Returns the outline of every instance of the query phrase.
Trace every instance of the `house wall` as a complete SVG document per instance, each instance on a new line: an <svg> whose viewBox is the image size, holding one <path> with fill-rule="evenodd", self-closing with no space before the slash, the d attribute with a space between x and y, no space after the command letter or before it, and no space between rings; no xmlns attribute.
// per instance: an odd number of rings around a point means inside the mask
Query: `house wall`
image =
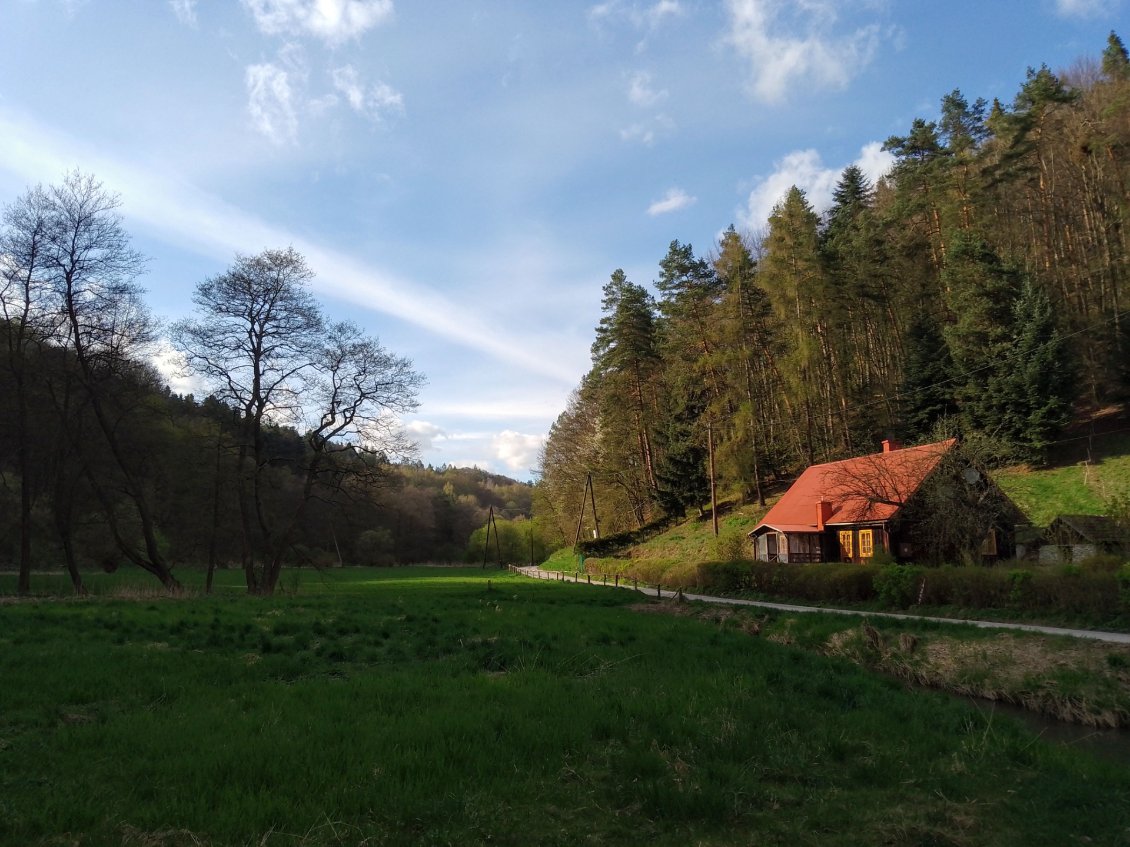
<svg viewBox="0 0 1130 847"><path fill-rule="evenodd" d="M1077 562L1084 560L1099 553L1098 545L1090 544L1056 545L1047 544L1039 549L1039 564L1059 564Z"/></svg>
<svg viewBox="0 0 1130 847"><path fill-rule="evenodd" d="M860 526L837 526L829 527L829 539L826 547L827 551L826 560L832 562L868 563L880 550L889 549L890 540L884 526L880 524ZM860 530L866 530L871 532L871 542L872 546L871 555L865 557L861 555L860 540ZM840 532L851 532L851 556L846 556L840 537Z"/></svg>

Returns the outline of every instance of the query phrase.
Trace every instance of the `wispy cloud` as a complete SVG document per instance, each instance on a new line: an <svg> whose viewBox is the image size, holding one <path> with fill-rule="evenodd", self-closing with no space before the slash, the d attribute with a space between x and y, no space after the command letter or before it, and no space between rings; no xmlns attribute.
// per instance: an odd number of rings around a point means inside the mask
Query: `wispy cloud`
<svg viewBox="0 0 1130 847"><path fill-rule="evenodd" d="M1090 18L1113 15L1121 4L1121 0L1056 0L1055 7L1058 14L1063 17Z"/></svg>
<svg viewBox="0 0 1130 847"><path fill-rule="evenodd" d="M807 94L812 88L841 89L874 58L880 39L880 29L877 23L860 27L846 34L833 33L837 18L836 4L829 0L806 0L802 2L787 0L726 0L729 25L725 40L748 63L750 92L760 101L779 102L791 91ZM792 13L791 24L782 20L786 13Z"/></svg>
<svg viewBox="0 0 1130 847"><path fill-rule="evenodd" d="M259 30L268 35L310 35L333 45L358 38L368 30L391 19L394 11L392 0L242 0L243 4L251 13Z"/></svg>
<svg viewBox="0 0 1130 847"><path fill-rule="evenodd" d="M650 73L643 71L638 71L630 75L628 82L628 99L634 105L642 107L650 107L662 101L669 95L665 89L656 90L652 85L652 79Z"/></svg>
<svg viewBox="0 0 1130 847"><path fill-rule="evenodd" d="M819 153L813 149L793 151L776 163L774 173L760 179L749 195L745 209L739 211L738 217L743 226L752 230L764 228L775 205L780 202L794 185L805 191L808 201L819 214L831 206L834 189L844 169L825 167ZM882 150L881 142L872 142L862 148L859 156L854 162L873 184L891 169L894 160L891 154Z"/></svg>
<svg viewBox="0 0 1130 847"><path fill-rule="evenodd" d="M334 88L343 95L351 108L356 112L367 117L376 122L383 122L389 114L404 113L403 95L382 81L366 87L353 66L348 65L332 70L332 80Z"/></svg>
<svg viewBox="0 0 1130 847"><path fill-rule="evenodd" d="M288 73L277 65L265 63L248 66L245 73L245 80L249 98L248 107L254 128L275 144L280 145L294 142L297 136L298 122Z"/></svg>
<svg viewBox="0 0 1130 847"><path fill-rule="evenodd" d="M597 24L607 21L619 20L626 21L640 29L653 29L661 25L668 19L679 17L684 13L684 8L678 0L659 0L653 3L628 2L624 0L608 0L590 7L588 14L590 22Z"/></svg>
<svg viewBox="0 0 1130 847"><path fill-rule="evenodd" d="M169 4L172 8L177 18L181 24L192 27L197 26L196 9L195 11L196 0L169 0Z"/></svg>
<svg viewBox="0 0 1130 847"><path fill-rule="evenodd" d="M572 385L578 377L573 363L549 347L515 332L502 335L467 303L457 303L428 286L376 267L371 262L298 236L164 173L104 156L76 140L45 130L27 119L16 119L0 108L0 135L5 141L5 155L0 160L0 167L29 183L55 181L78 161L123 196L126 219L170 243L228 264L233 255L262 247L290 245L304 255L318 275L313 286L321 294L396 318L433 335L486 355L526 373L539 375Z"/></svg>
<svg viewBox="0 0 1130 847"><path fill-rule="evenodd" d="M694 204L697 198L690 196L683 190L679 188L670 188L662 199L654 202L648 207L647 214L651 216L656 216L671 213L688 207Z"/></svg>
<svg viewBox="0 0 1130 847"><path fill-rule="evenodd" d="M671 134L676 128L676 123L666 114L660 113L646 120L634 123L620 130L619 135L624 142L637 142L650 146L659 138Z"/></svg>

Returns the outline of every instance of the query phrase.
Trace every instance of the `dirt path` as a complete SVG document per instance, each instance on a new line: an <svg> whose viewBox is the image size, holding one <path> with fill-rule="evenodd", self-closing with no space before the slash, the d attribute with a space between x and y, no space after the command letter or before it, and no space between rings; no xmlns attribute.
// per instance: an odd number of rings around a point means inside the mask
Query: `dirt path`
<svg viewBox="0 0 1130 847"><path fill-rule="evenodd" d="M884 612L839 609L729 598L681 592L683 598L687 600L724 605L757 607L780 611L802 613L821 613L865 617L887 618L914 622L925 621L938 623L967 625L981 628L1024 631L1051 635L1090 639L1109 643L1130 645L1130 633L1124 633L1056 627L1022 623L947 618ZM533 578L589 584L581 581L577 575L570 576L561 572L543 570L537 567L515 567L511 570ZM626 588L657 598L678 596L679 592L653 587L636 587L625 579L617 585L592 581L593 586Z"/></svg>

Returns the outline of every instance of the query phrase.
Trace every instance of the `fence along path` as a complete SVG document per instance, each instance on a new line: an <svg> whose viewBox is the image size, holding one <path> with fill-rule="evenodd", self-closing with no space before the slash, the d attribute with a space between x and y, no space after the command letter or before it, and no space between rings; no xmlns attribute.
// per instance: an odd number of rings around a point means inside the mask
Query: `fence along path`
<svg viewBox="0 0 1130 847"><path fill-rule="evenodd" d="M944 624L965 625L991 629L1013 630L1096 640L1104 642L1130 645L1130 633L1125 633L1046 626L1034 624L947 618L897 613L841 609L769 602L688 593L681 590L663 589L661 585L645 584L615 575L612 581L605 575L594 580L592 574L585 573L586 580L580 580L582 574L543 570L539 567L510 565L509 571L537 579L633 590L658 599L666 598L734 606L747 606L795 613L820 613L912 621L925 621Z"/></svg>

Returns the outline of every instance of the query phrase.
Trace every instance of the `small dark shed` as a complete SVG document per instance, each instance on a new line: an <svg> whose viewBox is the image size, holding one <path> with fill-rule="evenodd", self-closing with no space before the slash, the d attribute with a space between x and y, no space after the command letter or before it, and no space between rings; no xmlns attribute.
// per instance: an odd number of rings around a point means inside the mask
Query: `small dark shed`
<svg viewBox="0 0 1130 847"><path fill-rule="evenodd" d="M1130 534L1111 518L1094 515L1060 515L1051 522L1044 534L1044 544L1040 550L1040 562L1048 563L1078 562L1091 556L1102 554L1127 555L1130 551Z"/></svg>

